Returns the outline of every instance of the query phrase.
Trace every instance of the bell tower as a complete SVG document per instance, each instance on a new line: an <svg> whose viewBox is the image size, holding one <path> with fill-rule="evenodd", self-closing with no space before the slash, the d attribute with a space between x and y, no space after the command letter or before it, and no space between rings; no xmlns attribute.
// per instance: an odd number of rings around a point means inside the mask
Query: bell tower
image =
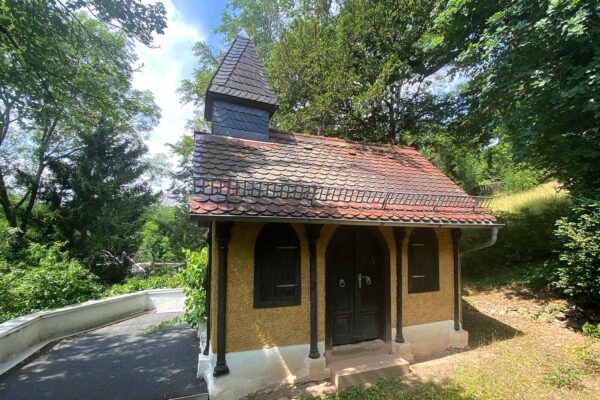
<svg viewBox="0 0 600 400"><path fill-rule="evenodd" d="M269 141L269 124L270 118L278 107L276 96L254 46L249 38L240 34L233 42L214 75L209 83L205 98L205 119L212 122L212 134L260 141Z"/></svg>

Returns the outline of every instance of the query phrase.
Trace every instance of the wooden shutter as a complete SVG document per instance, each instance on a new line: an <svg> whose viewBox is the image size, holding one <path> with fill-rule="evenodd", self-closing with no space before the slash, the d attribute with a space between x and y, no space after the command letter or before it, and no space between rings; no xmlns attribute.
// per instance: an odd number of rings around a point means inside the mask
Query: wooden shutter
<svg viewBox="0 0 600 400"><path fill-rule="evenodd" d="M266 224L258 236L255 246L254 305L257 308L287 306L300 304L300 244L294 229L288 224L274 224Z"/></svg>
<svg viewBox="0 0 600 400"><path fill-rule="evenodd" d="M408 252L408 293L415 293L435 291L439 291L439 254L437 238L433 229L429 228L418 228L413 230L410 236Z"/></svg>

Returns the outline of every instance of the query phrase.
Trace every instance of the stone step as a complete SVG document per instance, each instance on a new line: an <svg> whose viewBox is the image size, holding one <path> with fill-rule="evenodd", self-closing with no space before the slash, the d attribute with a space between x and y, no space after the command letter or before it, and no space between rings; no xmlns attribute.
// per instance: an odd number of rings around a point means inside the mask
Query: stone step
<svg viewBox="0 0 600 400"><path fill-rule="evenodd" d="M409 373L409 362L395 354L378 353L374 353L351 358L347 358L331 362L328 366L331 372L331 379L338 389L342 389L351 386L357 386L369 383L374 383L383 377L392 376L400 377Z"/></svg>
<svg viewBox="0 0 600 400"><path fill-rule="evenodd" d="M384 342L379 339L351 344L334 346L327 355L328 360L335 361L347 358L353 358L374 353L387 353L391 349L384 349Z"/></svg>

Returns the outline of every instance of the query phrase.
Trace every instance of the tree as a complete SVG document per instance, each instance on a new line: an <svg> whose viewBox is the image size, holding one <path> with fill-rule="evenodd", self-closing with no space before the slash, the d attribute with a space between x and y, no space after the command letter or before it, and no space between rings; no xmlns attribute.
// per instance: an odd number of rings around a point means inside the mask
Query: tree
<svg viewBox="0 0 600 400"><path fill-rule="evenodd" d="M243 29L251 36L266 66L279 98L280 107L273 120L277 127L365 140L414 144L423 147L438 133L443 130L454 115L455 92L446 88L442 78L449 77L449 68L458 55L476 41L492 8L482 1L480 10L468 14L463 20L466 29L446 30L437 20L445 13L446 1L386 1L352 0L336 3L329 1L255 1L236 0L231 2L222 17L222 24L215 30L226 33L226 39L231 39ZM184 82L184 87L198 99L204 96L207 79L212 74L216 53L197 52L201 66L212 66L203 70L202 78Z"/></svg>
<svg viewBox="0 0 600 400"><path fill-rule="evenodd" d="M515 153L521 160L529 160L563 182L576 194L597 196L600 189L600 176L597 172L597 166L600 162L600 11L597 0L520 0L499 2L499 10L490 17L480 40L463 54L464 64L473 77L464 96L471 102L470 113L482 115L480 127L489 131L501 126L511 135ZM467 2L456 0L447 15L448 21L455 21L460 11L458 6L476 7L480 2Z"/></svg>
<svg viewBox="0 0 600 400"><path fill-rule="evenodd" d="M49 180L44 186L43 197L54 215L57 240L67 241L72 255L91 265L101 262L123 263L120 257L124 254L133 255L138 247L146 209L157 201L158 196L153 193L151 168L146 158L147 148L143 141L144 135L157 121L159 112L150 95L146 93L133 91L125 104L121 104L117 113L104 112L96 120L69 127L71 136L76 138L77 146L68 158L49 160Z"/></svg>
<svg viewBox="0 0 600 400"><path fill-rule="evenodd" d="M141 234L142 241L137 253L138 260L156 262L163 261L182 261L185 259L184 248L193 251L198 251L204 246L205 242L206 229L197 226L189 221L189 215L186 207L159 205L148 210L148 215Z"/></svg>
<svg viewBox="0 0 600 400"><path fill-rule="evenodd" d="M125 101L129 90L134 56L131 50L131 40L138 40L147 44L151 43L153 33L162 33L166 25L164 7L160 3L145 5L138 1L123 2L114 0L67 0L63 1L27 0L0 0L0 39L2 55L0 61L0 202L9 225L26 232L50 161L66 158L75 150L73 138L68 127L89 116L93 116L100 110L116 110L119 103ZM96 15L96 19L89 19L88 14Z"/></svg>

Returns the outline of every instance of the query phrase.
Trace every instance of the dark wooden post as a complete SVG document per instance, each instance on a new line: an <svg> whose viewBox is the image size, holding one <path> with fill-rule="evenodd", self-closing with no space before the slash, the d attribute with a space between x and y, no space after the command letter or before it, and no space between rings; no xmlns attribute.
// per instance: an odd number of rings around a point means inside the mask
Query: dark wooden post
<svg viewBox="0 0 600 400"><path fill-rule="evenodd" d="M460 314L461 288L460 287L460 255L459 250L461 235L461 230L457 228L452 229L453 253L453 264L454 286L454 331L460 331L461 327Z"/></svg>
<svg viewBox="0 0 600 400"><path fill-rule="evenodd" d="M215 377L227 374L229 373L229 369L226 363L226 300L227 274L227 264L228 246L232 224L231 222L217 222L215 231L216 235L216 240L218 248L218 271L217 316L217 359L213 374Z"/></svg>
<svg viewBox="0 0 600 400"><path fill-rule="evenodd" d="M207 231L206 243L207 253L207 266L205 282L205 288L206 298L205 302L206 330L206 339L205 348L203 354L207 355L209 354L210 340L210 332L211 326L210 321L211 315L210 311L211 303L211 279L212 269L211 265L212 261L212 222L211 222Z"/></svg>
<svg viewBox="0 0 600 400"><path fill-rule="evenodd" d="M402 328L402 312L403 274L402 268L403 252L403 245L406 232L404 227L394 229L396 246L396 278L397 280L396 297L397 318L395 342L400 343L404 343Z"/></svg>
<svg viewBox="0 0 600 400"><path fill-rule="evenodd" d="M317 256L316 247L320 232L321 225L317 224L306 224L305 228L309 246L310 274L310 345L309 358L316 359L320 357L317 343L318 339L318 334L317 330L318 324L317 312L318 308L317 299Z"/></svg>

